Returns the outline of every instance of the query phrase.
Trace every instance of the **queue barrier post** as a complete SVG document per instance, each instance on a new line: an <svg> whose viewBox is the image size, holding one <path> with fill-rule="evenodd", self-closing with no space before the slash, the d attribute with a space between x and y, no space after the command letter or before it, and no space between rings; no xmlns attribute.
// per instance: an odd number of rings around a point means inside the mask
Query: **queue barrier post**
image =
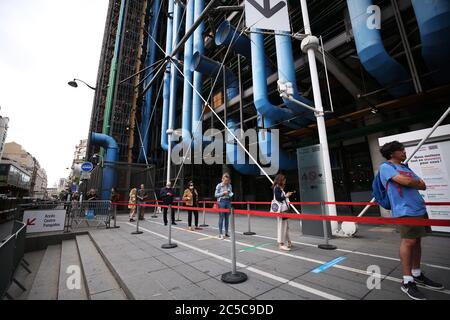
<svg viewBox="0 0 450 320"><path fill-rule="evenodd" d="M168 214L170 214L170 219L168 231L168 243L161 246L163 250L164 249L172 249L177 247L179 246L175 243L172 243L172 225L174 222L172 212L172 206L170 205L168 209Z"/></svg>
<svg viewBox="0 0 450 320"><path fill-rule="evenodd" d="M137 208L137 212L136 227L136 231L131 233L133 234L131 235L138 235L143 234L142 230L141 232L139 228L140 222L140 214L141 206L140 206L137 204L136 203Z"/></svg>
<svg viewBox="0 0 450 320"><path fill-rule="evenodd" d="M159 207L158 206L158 201L156 200L154 209L153 214L151 217L152 218L158 218L157 213Z"/></svg>
<svg viewBox="0 0 450 320"><path fill-rule="evenodd" d="M230 211L231 215L231 253L232 271L222 275L221 280L226 283L233 284L237 284L245 282L249 278L245 273L237 271L236 260L236 247L235 224L235 217L234 210L232 207Z"/></svg>
<svg viewBox="0 0 450 320"><path fill-rule="evenodd" d="M208 227L210 226L206 224L206 202L203 202L203 224L199 226L202 227Z"/></svg>
<svg viewBox="0 0 450 320"><path fill-rule="evenodd" d="M251 236L256 235L256 233L251 231L251 217L249 213L247 216L248 227L248 231L243 233L244 235ZM250 205L248 202L247 207L247 211L250 211Z"/></svg>
<svg viewBox="0 0 450 320"><path fill-rule="evenodd" d="M113 204L113 216L114 224L112 228L115 229L121 228L119 227L121 226L117 226L117 204Z"/></svg>
<svg viewBox="0 0 450 320"><path fill-rule="evenodd" d="M178 202L177 215L177 219L174 221L178 222L181 222L182 220L180 218L180 202Z"/></svg>
<svg viewBox="0 0 450 320"><path fill-rule="evenodd" d="M336 246L329 244L329 241L328 228L326 220L324 220L322 221L323 225L323 229L324 239L325 243L323 244L318 245L319 250L320 249L327 250L336 250L337 248ZM326 211L325 202L324 203L322 200L321 205L322 216L324 216L326 215Z"/></svg>

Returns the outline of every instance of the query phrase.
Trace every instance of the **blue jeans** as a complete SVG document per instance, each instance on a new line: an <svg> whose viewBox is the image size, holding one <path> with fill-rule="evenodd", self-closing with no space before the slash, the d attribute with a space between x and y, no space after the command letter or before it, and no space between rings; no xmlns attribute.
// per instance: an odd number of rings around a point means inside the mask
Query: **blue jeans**
<svg viewBox="0 0 450 320"><path fill-rule="evenodd" d="M229 228L229 221L230 213L226 212L220 212L219 215L219 231L222 236L223 234L223 226L225 223L225 233L228 234ZM219 201L218 205L219 209L231 209L231 202L232 201L223 199L224 200Z"/></svg>

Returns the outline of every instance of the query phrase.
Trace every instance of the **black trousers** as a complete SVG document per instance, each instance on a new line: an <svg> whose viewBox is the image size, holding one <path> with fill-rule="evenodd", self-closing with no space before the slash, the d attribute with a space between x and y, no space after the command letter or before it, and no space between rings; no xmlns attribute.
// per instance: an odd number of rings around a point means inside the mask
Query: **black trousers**
<svg viewBox="0 0 450 320"><path fill-rule="evenodd" d="M188 226L191 227L192 225L192 215L194 215L195 221L195 227L198 227L198 222L199 218L198 211L194 210L188 210Z"/></svg>
<svg viewBox="0 0 450 320"><path fill-rule="evenodd" d="M168 208L164 208L163 210L163 214L164 222L167 226L168 223L167 215L168 213ZM175 213L173 209L171 207L171 222L174 223L175 221Z"/></svg>

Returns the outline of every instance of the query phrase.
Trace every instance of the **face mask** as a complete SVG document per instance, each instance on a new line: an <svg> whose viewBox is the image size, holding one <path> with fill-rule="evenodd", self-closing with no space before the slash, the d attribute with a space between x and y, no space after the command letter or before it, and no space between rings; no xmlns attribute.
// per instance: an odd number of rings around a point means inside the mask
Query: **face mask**
<svg viewBox="0 0 450 320"><path fill-rule="evenodd" d="M189 189L193 190L195 188L192 186L190 186Z"/></svg>

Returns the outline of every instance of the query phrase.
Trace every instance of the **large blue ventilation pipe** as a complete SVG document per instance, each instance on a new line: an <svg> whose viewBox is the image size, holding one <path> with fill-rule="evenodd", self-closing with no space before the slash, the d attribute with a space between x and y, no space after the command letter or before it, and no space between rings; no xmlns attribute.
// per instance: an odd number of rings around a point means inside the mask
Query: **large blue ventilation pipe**
<svg viewBox="0 0 450 320"><path fill-rule="evenodd" d="M193 80L193 85L195 89L193 93L192 114L192 127L194 142L194 148L203 141L202 137L203 135L202 118L201 120L203 102L200 95L202 91L202 73L194 71ZM193 52L199 52L199 54L204 54L204 43L203 34L206 26L203 21L199 26L194 33ZM204 0L195 0L194 7L194 22L198 19L204 9Z"/></svg>
<svg viewBox="0 0 450 320"><path fill-rule="evenodd" d="M102 181L101 200L109 200L110 198L111 190L114 186L115 182L115 170L114 166L117 161L118 163L119 155L119 147L116 141L111 137L107 135L98 133L92 133L91 137L91 141L92 145L103 147L106 151L106 155L104 159L105 164L103 170Z"/></svg>
<svg viewBox="0 0 450 320"><path fill-rule="evenodd" d="M294 92L293 98L313 107L313 102L301 96L298 90L296 76L296 70L294 61L291 37L288 35L277 34L275 37L277 58L278 74L279 80L292 83ZM298 120L302 120L302 125L307 125L317 120L313 112L300 106L285 98L283 98L285 105L294 112L303 116Z"/></svg>
<svg viewBox="0 0 450 320"><path fill-rule="evenodd" d="M184 55L184 67L183 71L184 75L183 103L182 114L182 125L183 143L186 143L190 141L190 135L192 131L192 108L193 90L191 86L193 79L193 73L190 67L192 63L193 47L193 36L188 38L185 44ZM186 17L185 30L188 31L192 26L194 22L194 0L189 0L186 4Z"/></svg>
<svg viewBox="0 0 450 320"><path fill-rule="evenodd" d="M163 107L161 129L161 147L164 151L168 151L168 138L167 134L169 113L170 99L170 89L171 77L170 73L171 69L171 65L169 62L166 67L164 79L163 96ZM173 37L173 29L174 7L174 1L170 0L168 4L167 30L166 33L166 46L165 51L167 57L172 53Z"/></svg>
<svg viewBox="0 0 450 320"><path fill-rule="evenodd" d="M433 72L432 77L437 84L444 84L450 82L450 0L412 0L413 6L418 23L421 37L422 47L422 54L430 72Z"/></svg>
<svg viewBox="0 0 450 320"><path fill-rule="evenodd" d="M267 79L268 75L267 75L265 66L264 35L257 33L252 33L251 36L252 70L253 92L254 104L259 114L271 119L276 123L283 122L284 125L294 128L299 128L300 124L297 119L289 122L285 122L283 121L288 121L294 118L294 112L287 108L281 108L272 104L269 100L268 96Z"/></svg>
<svg viewBox="0 0 450 320"><path fill-rule="evenodd" d="M227 100L231 100L239 94L238 78L226 67L221 69L221 64L196 52L193 57L191 69L206 75L215 80L217 77L218 83L223 83L225 73L225 75ZM233 140L232 144L226 143L226 153L228 162L232 164L235 170L244 175L258 175L260 171L258 167L254 164L238 164L238 159L239 147ZM236 123L230 117L227 121L227 125L233 133L238 127Z"/></svg>
<svg viewBox="0 0 450 320"><path fill-rule="evenodd" d="M276 42L278 73L279 79L283 81L292 83L294 88L294 97L299 100L309 105L314 105L311 101L302 97L298 92L297 85L295 67L293 56L292 43L289 35L278 35L275 36ZM216 45L224 45L229 46L238 53L246 57L249 62L252 61L252 42L247 36L241 35L226 19L219 27L216 32L215 41ZM283 99L285 104L293 113L288 119L292 118L294 114L303 116L297 118L296 121L299 126L303 126L315 121L315 115L310 111L301 107L287 99ZM272 70L270 61L265 55L264 41L259 47L258 63L262 63L265 67L265 80L271 74ZM264 38L263 34L259 34L259 40ZM252 30L256 32L257 30Z"/></svg>
<svg viewBox="0 0 450 320"><path fill-rule="evenodd" d="M369 7L373 5L372 0L347 0L350 17L358 55L362 64L366 71L376 79L389 93L395 97L399 97L415 93L411 82L407 82L411 77L404 67L391 57L387 52L383 44L380 30L376 29L369 29L367 23L370 19L373 13L367 12Z"/></svg>
<svg viewBox="0 0 450 320"><path fill-rule="evenodd" d="M148 30L149 36L147 42L147 46L146 67L150 67L144 76L148 78L144 82L144 86L145 88L151 79L154 69L152 66L156 60L156 44L154 40L158 30L159 18L160 0L154 0L151 10L151 17ZM145 94L144 99L144 103L142 107L142 118L140 131L142 136L142 148L140 151L139 161L144 162L148 152L150 131L149 128L149 124L152 111L153 87L152 85Z"/></svg>

